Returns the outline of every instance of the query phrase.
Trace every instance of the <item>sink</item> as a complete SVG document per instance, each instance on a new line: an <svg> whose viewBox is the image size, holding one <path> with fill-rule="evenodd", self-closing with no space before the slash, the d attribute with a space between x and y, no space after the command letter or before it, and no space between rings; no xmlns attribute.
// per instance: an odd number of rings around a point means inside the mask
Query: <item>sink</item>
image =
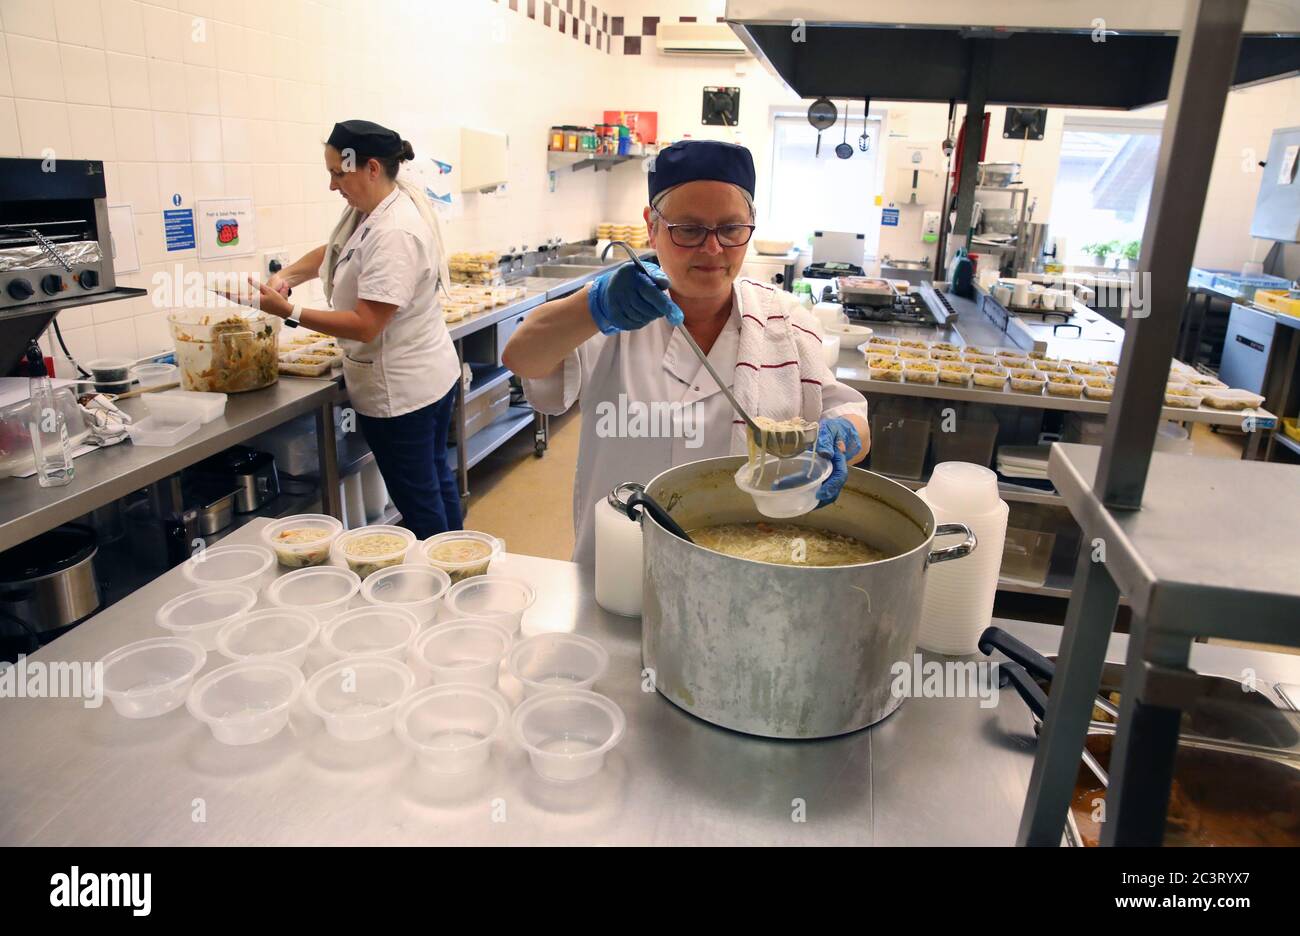
<svg viewBox="0 0 1300 936"><path fill-rule="evenodd" d="M550 279L568 279L577 278L599 272L606 268L607 264L586 265L565 263L538 264L534 272L534 276Z"/></svg>

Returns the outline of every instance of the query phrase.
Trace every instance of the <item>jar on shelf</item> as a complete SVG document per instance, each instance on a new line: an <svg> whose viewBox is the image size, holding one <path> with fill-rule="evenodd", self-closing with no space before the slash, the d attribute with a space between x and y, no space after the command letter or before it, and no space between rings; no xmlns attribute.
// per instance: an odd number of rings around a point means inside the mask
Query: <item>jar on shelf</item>
<svg viewBox="0 0 1300 936"><path fill-rule="evenodd" d="M565 144L565 128L560 125L550 127L548 138L548 151L563 151Z"/></svg>
<svg viewBox="0 0 1300 936"><path fill-rule="evenodd" d="M575 126L565 126L565 150L568 152L579 152L579 129Z"/></svg>

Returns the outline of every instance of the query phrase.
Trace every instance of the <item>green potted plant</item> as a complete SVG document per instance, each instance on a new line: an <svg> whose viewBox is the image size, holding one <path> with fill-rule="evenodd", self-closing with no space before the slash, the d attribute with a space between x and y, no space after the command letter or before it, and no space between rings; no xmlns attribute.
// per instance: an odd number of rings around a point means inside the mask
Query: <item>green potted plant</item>
<svg viewBox="0 0 1300 936"><path fill-rule="evenodd" d="M1127 262L1127 265L1130 270L1136 269L1141 247L1141 242L1136 239L1125 244L1122 249L1122 255Z"/></svg>
<svg viewBox="0 0 1300 936"><path fill-rule="evenodd" d="M1092 257L1094 265L1104 267L1107 265L1107 260L1110 255L1116 252L1117 244L1114 240L1105 242L1095 242L1084 246L1083 249L1086 254Z"/></svg>

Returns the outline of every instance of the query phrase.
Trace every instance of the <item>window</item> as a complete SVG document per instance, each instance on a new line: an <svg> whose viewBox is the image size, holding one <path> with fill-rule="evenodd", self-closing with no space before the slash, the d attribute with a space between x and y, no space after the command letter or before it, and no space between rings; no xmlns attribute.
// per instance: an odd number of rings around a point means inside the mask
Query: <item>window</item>
<svg viewBox="0 0 1300 936"><path fill-rule="evenodd" d="M874 200L881 189L877 166L882 143L879 118L866 121L869 146L865 154L857 147L864 125L860 101L858 116L848 118L847 141L854 151L849 159L839 159L834 148L846 138L842 103L837 103L841 113L834 127L822 132L820 155L816 154L818 132L809 124L804 114L775 116L772 171L768 189L768 213L764 228L776 236L792 238L798 246L807 247L814 230L824 230L865 233L865 256L874 257L878 248L881 210Z"/></svg>
<svg viewBox="0 0 1300 936"><path fill-rule="evenodd" d="M1050 234L1066 246L1066 255L1057 258L1071 265L1093 265L1095 261L1087 245L1115 241L1121 245L1142 239L1160 142L1160 121L1084 120L1065 118L1058 174L1052 197Z"/></svg>

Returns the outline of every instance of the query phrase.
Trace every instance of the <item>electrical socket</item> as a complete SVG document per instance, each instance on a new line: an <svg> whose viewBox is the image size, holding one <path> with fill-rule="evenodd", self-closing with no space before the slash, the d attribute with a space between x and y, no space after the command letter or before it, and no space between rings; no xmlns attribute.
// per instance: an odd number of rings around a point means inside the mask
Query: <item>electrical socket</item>
<svg viewBox="0 0 1300 936"><path fill-rule="evenodd" d="M271 268L272 261L277 261L279 265L276 269L281 269L285 267L289 264L288 254L284 251L274 250L268 250L260 252L259 259L259 273L264 279L269 277L275 272Z"/></svg>

